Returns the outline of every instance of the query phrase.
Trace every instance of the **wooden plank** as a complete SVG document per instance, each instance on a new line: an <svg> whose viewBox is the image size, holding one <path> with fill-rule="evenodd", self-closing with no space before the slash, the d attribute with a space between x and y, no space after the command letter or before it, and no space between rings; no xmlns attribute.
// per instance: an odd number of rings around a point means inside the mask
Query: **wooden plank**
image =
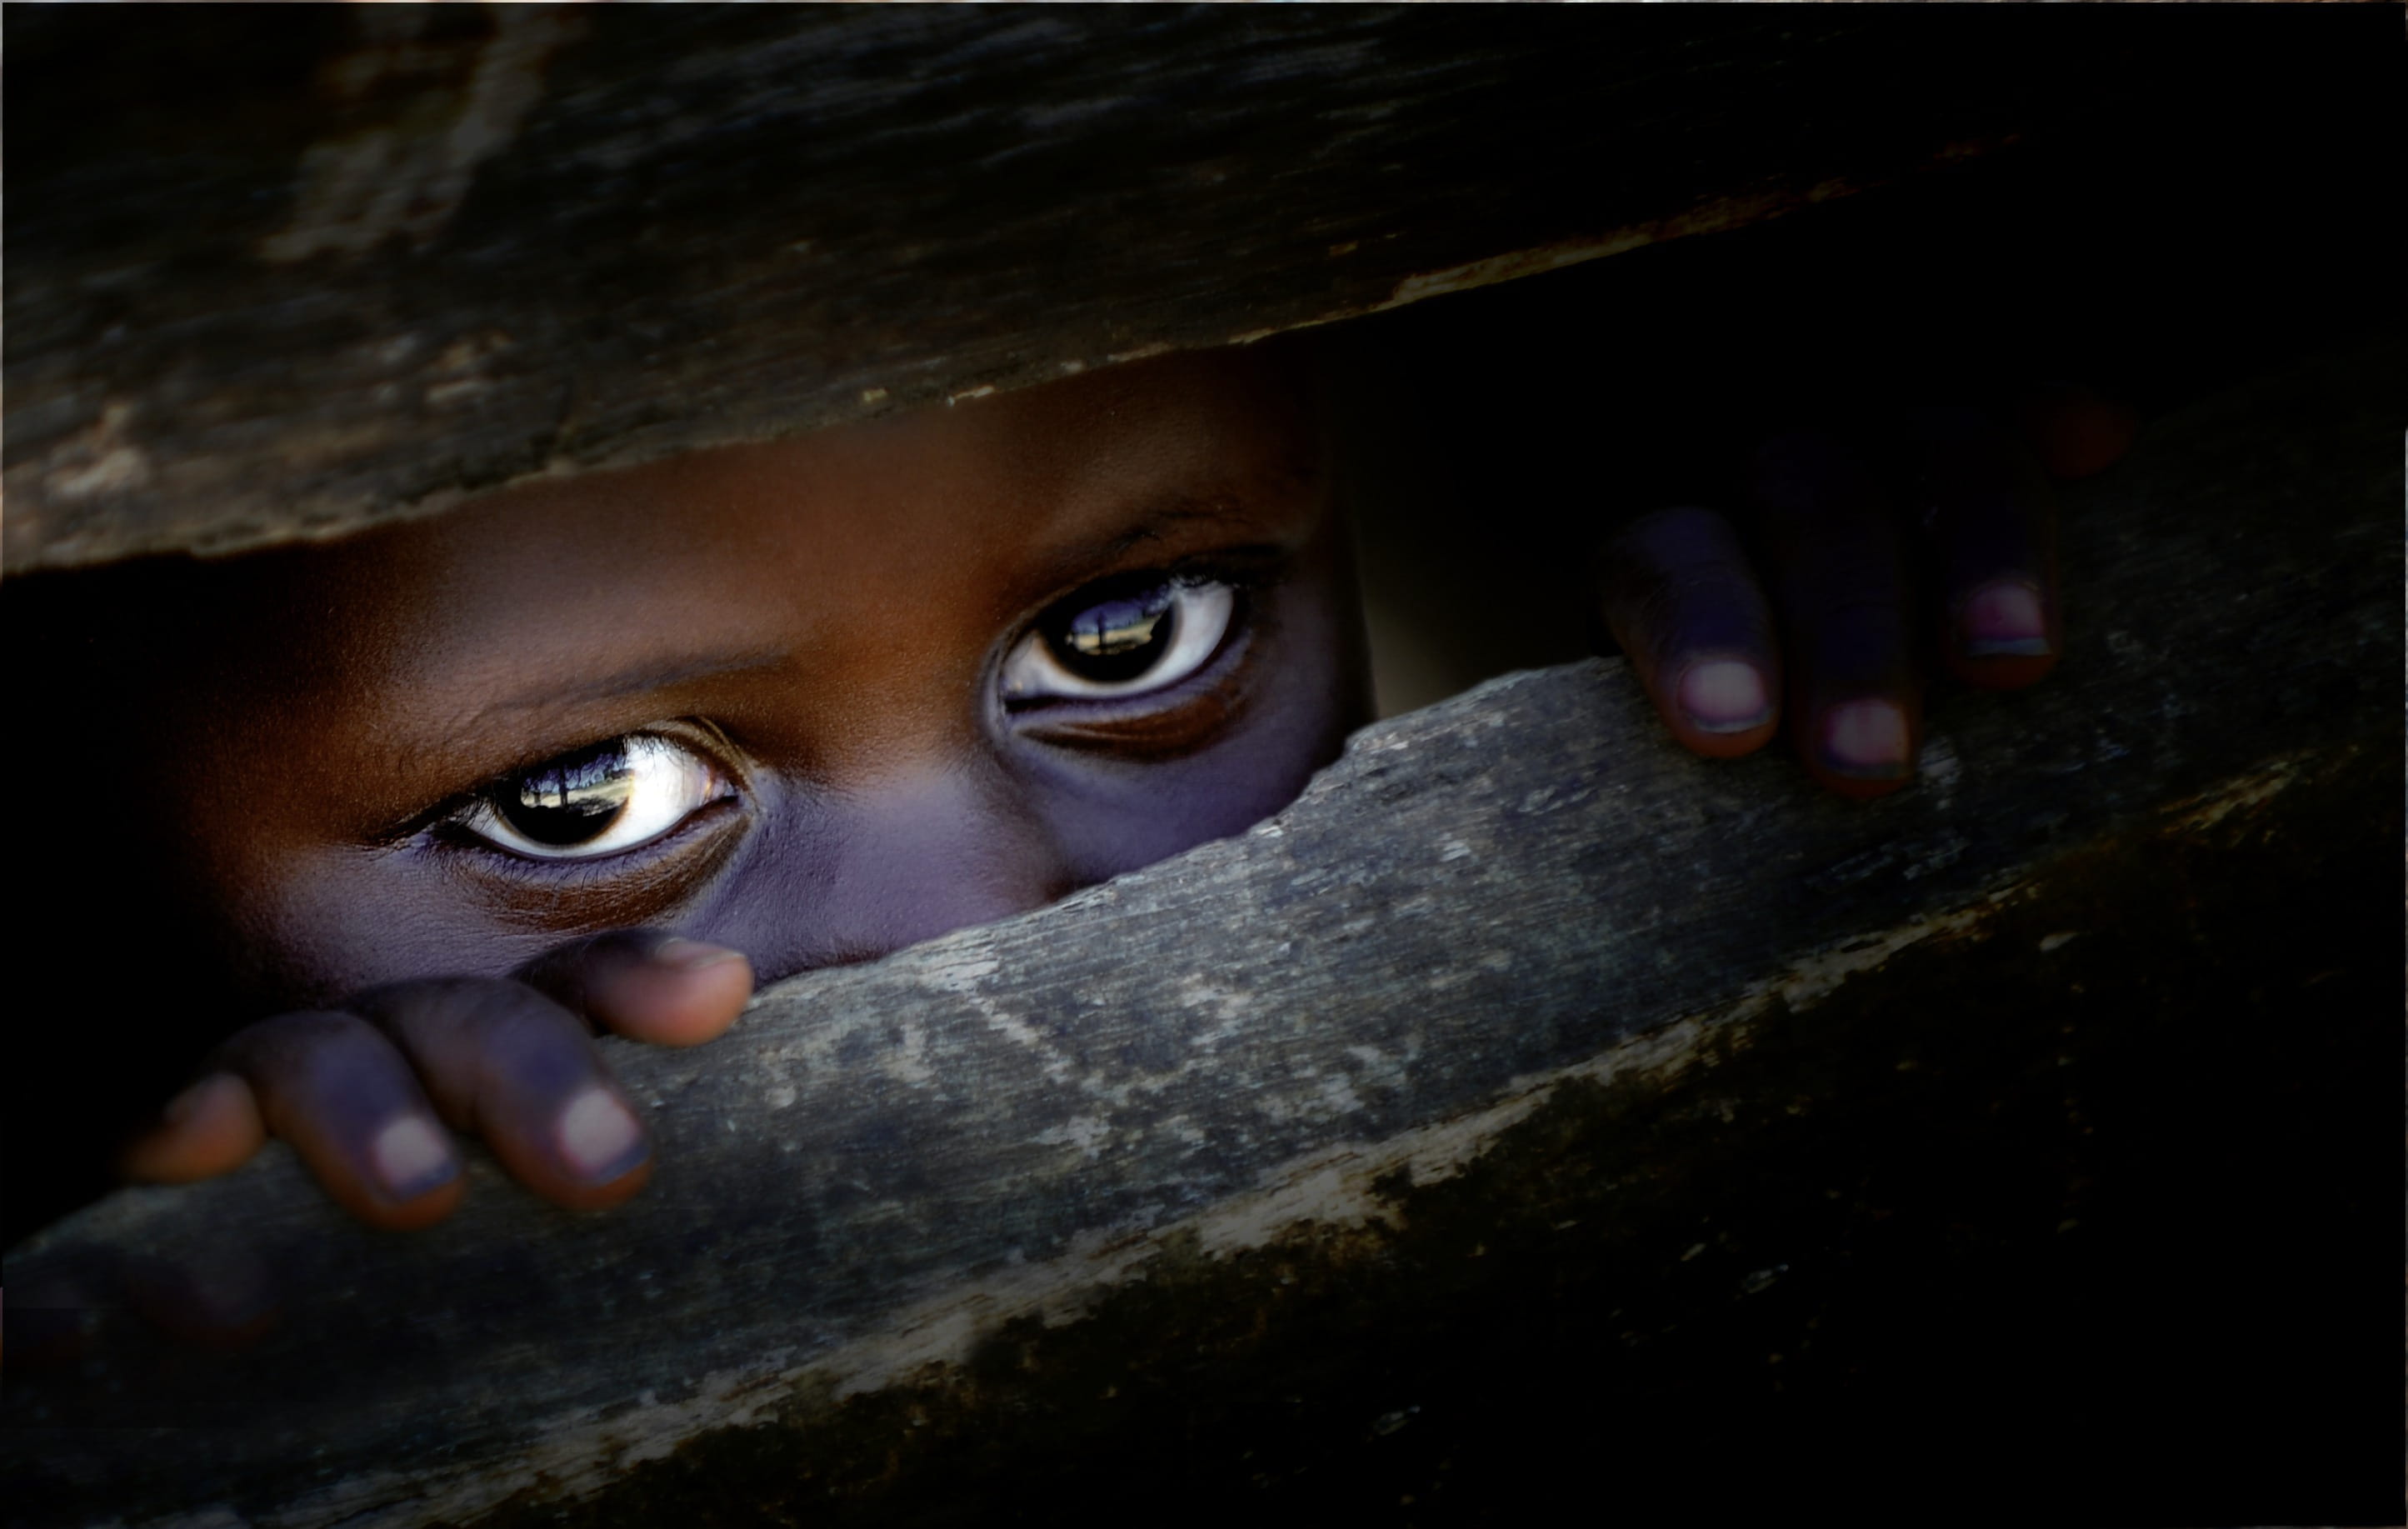
<svg viewBox="0 0 2408 1529"><path fill-rule="evenodd" d="M1288 1283L1437 1300L1417 1228L1437 1228L1553 1285L1603 1268L1635 1305L1709 1267L1715 1281L1781 1278L1707 1256L1735 1165L1775 1179L1799 1148L1792 1121L1853 1065L1889 1080L1966 1024L2042 1061L1966 1063L1973 1102L2058 1089L2059 1013L2023 1006L1986 1020L1948 974L1987 948L1995 982L2160 907L2177 933L2143 975L2171 981L2236 929L2208 922L2181 846L2263 844L2315 830L2269 897L2314 906L2321 888L2388 880L2399 820L2397 339L2390 336L2162 420L2128 464L2067 495L2068 662L2029 696L1956 698L1933 712L1917 788L1869 806L1822 799L1782 760L1702 764L1662 743L1621 666L1600 661L1517 677L1366 731L1296 805L1260 827L1018 919L776 986L724 1041L687 1053L605 1044L658 1135L659 1172L635 1205L588 1219L534 1205L480 1164L464 1212L437 1230L396 1239L346 1226L280 1151L208 1186L121 1193L11 1251L11 1288L108 1284L149 1261L219 1265L248 1249L292 1292L280 1330L230 1356L163 1351L103 1302L82 1367L8 1381L10 1522L657 1522L717 1501L963 1513L1010 1466L958 1467L912 1497L919 1425L936 1415L962 1440L1014 1408L1077 1419L1100 1393L1082 1341L1146 1359L1110 1373L1209 1398L1239 1386ZM2366 1077L2396 1065L2396 1036L2341 1012L2331 1034L2372 1039ZM1295 1340L1323 1367L1381 1345L1359 1331ZM1720 1282L1692 1324L1739 1322ZM2134 1021L2158 1066L2181 1033ZM1073 1443L1128 1439L1097 1421ZM2226 1344L2261 1319L2231 1311Z"/></svg>
<svg viewBox="0 0 2408 1529"><path fill-rule="evenodd" d="M217 7L147 11L138 28L77 7L11 10L5 563L18 572L176 550L222 552L430 511L478 489L1013 388L1136 355L1248 339L1763 218L1942 168L2003 144L2116 123L2129 133L2225 108L2224 81L2294 51L2309 62L2380 35L2348 25L2186 24L2086 15L2077 40L2034 13L1387 7L606 7L395 6L358 10Z"/></svg>

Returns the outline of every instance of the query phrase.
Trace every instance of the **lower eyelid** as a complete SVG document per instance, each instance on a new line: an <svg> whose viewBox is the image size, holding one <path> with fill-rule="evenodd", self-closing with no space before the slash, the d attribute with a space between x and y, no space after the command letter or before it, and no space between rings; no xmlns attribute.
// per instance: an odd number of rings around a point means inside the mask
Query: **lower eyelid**
<svg viewBox="0 0 2408 1529"><path fill-rule="evenodd" d="M1244 712L1269 634L1269 622L1261 602L1247 602L1254 609L1241 610L1221 650L1201 669L1163 690L1126 697L1048 699L1008 712L1008 722L1018 736L1044 745L1145 760L1175 758L1197 752L1221 736Z"/></svg>
<svg viewBox="0 0 2408 1529"><path fill-rule="evenodd" d="M749 773L730 764L736 750L720 728L707 722L659 726L623 736L663 742L685 753L708 777L701 789L710 793L666 828L644 840L613 850L580 854L575 845L559 854L526 853L506 840L518 836L489 799L494 785L421 817L414 827L402 828L384 841L394 846L411 844L463 854L480 854L512 867L610 867L683 838L706 820L717 820L729 806L741 808L752 794ZM496 782L503 787L545 767L537 764ZM495 833L485 833L474 825L480 818L494 822ZM552 757L555 760L582 750L571 750ZM687 736L690 728L701 737Z"/></svg>
<svg viewBox="0 0 2408 1529"><path fill-rule="evenodd" d="M1171 572L1162 578L1193 585L1214 584L1226 593L1230 602L1213 647L1194 670L1149 689L1111 692L1050 690L1017 695L1003 693L1005 708L1016 716L1065 707L1106 708L1157 706L1195 682L1197 678L1221 669L1238 648L1250 640L1252 628L1257 623L1262 604L1260 595L1272 580L1260 574ZM1031 625L1004 650L1007 669L1025 645L1045 642L1041 627ZM1001 692L1004 681L999 678L996 687Z"/></svg>
<svg viewBox="0 0 2408 1529"><path fill-rule="evenodd" d="M423 848L449 872L484 889L506 908L523 898L534 898L523 908L525 922L541 927L575 925L598 929L643 920L693 895L727 860L752 815L749 800L739 794L706 805L663 836L617 853L592 857L539 859L515 854L463 829L437 836Z"/></svg>

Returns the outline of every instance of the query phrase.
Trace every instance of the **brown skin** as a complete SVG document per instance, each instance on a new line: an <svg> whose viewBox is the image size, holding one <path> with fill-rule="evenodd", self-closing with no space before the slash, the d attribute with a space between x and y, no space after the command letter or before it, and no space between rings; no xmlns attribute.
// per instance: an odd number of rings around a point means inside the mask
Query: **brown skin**
<svg viewBox="0 0 2408 1529"><path fill-rule="evenodd" d="M760 979L862 959L1014 912L1247 826L1289 802L1367 714L1359 616L1307 387L1279 356L1221 351L1147 363L954 408L504 491L441 518L218 570L236 588L152 670L154 809L183 847L176 875L254 1007L288 1010L240 1031L122 1159L131 1177L178 1182L228 1171L273 1134L289 1140L337 1201L369 1223L406 1229L441 1218L461 1194L455 1132L478 1135L522 1182L575 1208L616 1204L645 1181L650 1145L589 1041L597 1029L661 1044L698 1044L725 1029ZM1778 728L1784 685L1809 769L1836 791L1870 795L1904 783L1919 718L1915 569L1935 569L1945 661L1975 684L2028 684L2055 662L2058 630L2042 476L2009 437L1967 416L1919 422L1913 508L1936 555L1909 557L1900 502L1828 436L1775 440L1758 457L1747 515L1756 549L1713 511L1675 509L1631 522L1612 542L1600 610L1681 741L1722 757L1759 748ZM530 858L479 836L476 802L572 751L631 736L661 738L700 770L699 803L646 842L590 858ZM1005 682L1033 632L1171 572L1236 590L1227 635L1184 676L1120 695L1006 702Z"/></svg>
<svg viewBox="0 0 2408 1529"><path fill-rule="evenodd" d="M1288 802L1366 714L1358 614L1308 398L1276 358L1235 352L1140 365L973 406L504 492L448 516L246 568L210 633L159 679L154 775L173 790L161 816L183 826L186 879L225 949L253 952L245 985L287 1013L243 1030L122 1161L132 1176L177 1182L227 1170L272 1133L289 1140L339 1202L373 1224L415 1227L448 1213L461 1193L452 1131L477 1133L518 1179L562 1205L598 1207L635 1193L647 1168L641 1130L588 1042L592 1028L683 1045L723 1031L762 978L857 960L1019 910L1249 825ZM479 839L458 820L481 790L572 750L632 734L668 738L734 787L646 844L591 859L529 859ZM1000 670L1039 619L1154 570L1238 588L1228 633L1191 676L1129 695L1004 704Z"/></svg>

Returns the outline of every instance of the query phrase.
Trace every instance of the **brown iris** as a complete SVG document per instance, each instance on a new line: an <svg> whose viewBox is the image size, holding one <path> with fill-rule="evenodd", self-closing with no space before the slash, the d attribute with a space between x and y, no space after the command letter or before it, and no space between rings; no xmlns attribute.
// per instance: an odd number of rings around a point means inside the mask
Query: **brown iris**
<svg viewBox="0 0 2408 1529"><path fill-rule="evenodd" d="M1075 612L1057 627L1049 627L1044 635L1057 661L1072 673L1096 683L1121 683L1144 676L1168 650L1178 628L1176 587L1165 583L1136 593L1104 600Z"/></svg>
<svg viewBox="0 0 2408 1529"><path fill-rule="evenodd" d="M590 840L605 830L624 807L635 787L635 772L624 739L614 739L553 760L514 779L494 793L493 807L512 827L536 843L566 847Z"/></svg>

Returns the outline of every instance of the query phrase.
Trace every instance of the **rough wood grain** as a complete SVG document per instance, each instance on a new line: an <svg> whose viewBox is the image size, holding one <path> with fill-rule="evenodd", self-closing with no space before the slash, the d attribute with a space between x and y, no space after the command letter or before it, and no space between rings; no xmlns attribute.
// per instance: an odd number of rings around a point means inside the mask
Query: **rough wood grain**
<svg viewBox="0 0 2408 1529"><path fill-rule="evenodd" d="M2391 345L2324 360L2163 422L2125 466L2068 494L2069 660L2040 693L1950 699L1933 713L1918 787L1870 807L1818 798L1784 760L1703 764L1662 743L1618 664L1523 674L1363 733L1297 804L1259 828L1018 919L775 988L725 1040L689 1053L606 1045L658 1133L660 1171L637 1204L591 1219L538 1207L480 1165L465 1211L434 1232L394 1239L347 1227L280 1152L208 1186L122 1193L11 1252L11 1292L254 1250L290 1292L281 1329L238 1355L165 1353L105 1312L82 1369L8 1382L7 1462L26 1482L9 1522L407 1525L538 1509L633 1523L682 1510L678 1465L762 1437L761 1479L808 1481L839 1442L891 1462L935 1397L975 1394L996 1341L1040 1344L1137 1291L1208 1272L1214 1299L1304 1270L1397 1283L1377 1239L1583 1093L1620 1090L1603 1142L1677 1125L1682 1078L1741 1054L1776 1021L1792 1037L1770 1084L1785 1099L1815 1092L1818 1001L1905 955L2050 916L2055 868L2116 836L2186 842L2346 779L2397 811L2400 534ZM1647 1169L1781 1150L1761 1125L1715 1130ZM1652 1267L1683 1268L1694 1219L1627 1224ZM1152 1341L1211 1312L1165 1297L1130 1341ZM1487 1236L1518 1236L1511 1217L1549 1214L1496 1199ZM911 1414L860 1412L891 1393Z"/></svg>
<svg viewBox="0 0 2408 1529"><path fill-rule="evenodd" d="M2223 82L2281 50L2350 45L2363 26L2154 25L2088 15L2075 43L2036 13L1386 7L160 7L139 20L66 6L9 11L5 563L17 571L177 550L226 551L436 510L466 491L1021 386L1139 354L1251 338L1774 215L2108 118L2154 132L2221 107Z"/></svg>

